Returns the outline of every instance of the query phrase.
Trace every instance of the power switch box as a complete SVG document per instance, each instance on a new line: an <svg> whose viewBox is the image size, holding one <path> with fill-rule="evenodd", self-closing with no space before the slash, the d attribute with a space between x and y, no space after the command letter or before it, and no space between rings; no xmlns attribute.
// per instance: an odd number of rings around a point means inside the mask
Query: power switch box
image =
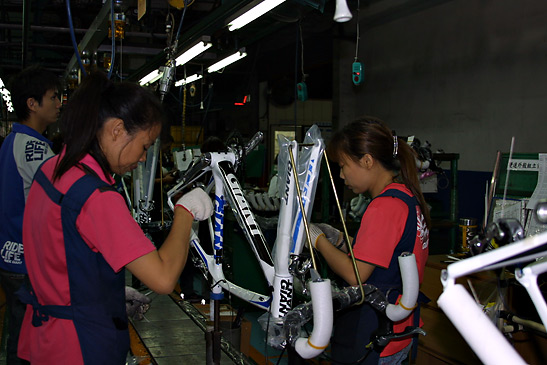
<svg viewBox="0 0 547 365"><path fill-rule="evenodd" d="M355 85L360 85L363 81L363 74L364 68L362 63L360 62L354 62L352 66L352 80Z"/></svg>

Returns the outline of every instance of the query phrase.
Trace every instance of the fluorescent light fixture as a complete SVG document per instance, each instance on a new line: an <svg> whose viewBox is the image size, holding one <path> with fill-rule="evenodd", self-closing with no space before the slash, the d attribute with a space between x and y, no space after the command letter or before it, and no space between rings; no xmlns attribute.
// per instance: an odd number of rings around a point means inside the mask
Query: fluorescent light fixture
<svg viewBox="0 0 547 365"><path fill-rule="evenodd" d="M180 66L185 64L202 53L206 50L212 46L209 36L202 36L199 41L195 44L191 46L186 50L176 57L175 62L176 66Z"/></svg>
<svg viewBox="0 0 547 365"><path fill-rule="evenodd" d="M182 79L178 81L175 83L175 87L178 87L184 85L189 84L202 78L203 76L199 74L195 74L183 79Z"/></svg>
<svg viewBox="0 0 547 365"><path fill-rule="evenodd" d="M207 70L210 73L215 72L245 57L246 57L247 53L246 53L244 48L242 48L242 49L218 62L208 67Z"/></svg>
<svg viewBox="0 0 547 365"><path fill-rule="evenodd" d="M269 11L287 0L263 0L261 1L254 1L230 18L226 23L230 32L241 28Z"/></svg>
<svg viewBox="0 0 547 365"><path fill-rule="evenodd" d="M140 79L139 84L142 86L146 86L153 83L162 77L163 73L164 72L157 69Z"/></svg>

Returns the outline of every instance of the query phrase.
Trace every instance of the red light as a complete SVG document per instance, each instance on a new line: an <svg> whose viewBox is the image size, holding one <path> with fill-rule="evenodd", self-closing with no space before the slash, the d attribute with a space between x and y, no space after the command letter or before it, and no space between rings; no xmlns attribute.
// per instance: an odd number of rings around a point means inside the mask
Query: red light
<svg viewBox="0 0 547 365"><path fill-rule="evenodd" d="M250 96L249 95L245 95L242 102L235 102L234 105L238 106L242 106L246 104L247 103Z"/></svg>

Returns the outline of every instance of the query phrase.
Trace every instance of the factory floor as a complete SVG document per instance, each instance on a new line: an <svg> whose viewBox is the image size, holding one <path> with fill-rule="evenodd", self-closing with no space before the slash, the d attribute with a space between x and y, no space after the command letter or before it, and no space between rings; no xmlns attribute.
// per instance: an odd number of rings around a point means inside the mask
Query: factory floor
<svg viewBox="0 0 547 365"><path fill-rule="evenodd" d="M150 307L143 320L132 322L131 339L132 364L144 365L149 364L167 365L176 364L205 364L207 359L206 331L208 325L206 317L196 309L191 303L181 300L176 293L169 295L158 295L153 293L148 295L152 299ZM221 347L227 350L220 352L220 364L255 364L250 362L233 347L225 335L221 342ZM213 355L210 350L209 356ZM212 361L212 356L208 360Z"/></svg>
<svg viewBox="0 0 547 365"><path fill-rule="evenodd" d="M143 320L132 322L130 326L131 349L127 365L142 365L155 364L160 365L183 364L207 364L207 353L209 353L209 363L212 363L212 350L207 351L205 335L208 323L206 317L187 301L182 301L176 291L171 295L158 295L154 293L143 291L151 298L151 304ZM232 331L226 331L221 340L220 365L233 364L257 364L248 359L233 346L231 340ZM4 323L6 307L4 294L0 288L0 332L1 338L0 365L6 364L5 351L5 340L6 330Z"/></svg>

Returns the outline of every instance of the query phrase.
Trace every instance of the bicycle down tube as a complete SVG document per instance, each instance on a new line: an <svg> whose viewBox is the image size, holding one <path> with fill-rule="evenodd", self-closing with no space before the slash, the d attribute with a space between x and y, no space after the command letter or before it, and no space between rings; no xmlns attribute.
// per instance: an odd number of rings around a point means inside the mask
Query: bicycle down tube
<svg viewBox="0 0 547 365"><path fill-rule="evenodd" d="M215 188L214 237L214 264L210 269L214 282L235 295L266 310L269 306L270 296L256 293L240 287L226 280L222 271L222 258L224 242L224 219L225 201L229 204L239 225L242 229L256 257L269 286L273 285L274 269L273 260L268 246L260 227L255 218L244 195L239 182L233 172L233 161L229 161L230 154L220 153L211 153L211 164Z"/></svg>
<svg viewBox="0 0 547 365"><path fill-rule="evenodd" d="M215 297L221 296L221 290L223 289L262 309L266 310L270 307L271 298L269 294L257 293L237 285L226 279L223 270L224 227L225 206L227 202L231 207L238 224L242 229L260 266L269 287L273 285L274 267L272 257L264 236L244 195L241 186L234 173L241 157L237 151L232 150L228 152L215 152L203 154L200 159L183 177L181 182L168 192L169 205L173 208L172 197L195 180L195 175L200 175L207 171L212 171L213 177L206 188L207 192L214 188L214 205L215 209L213 223L209 219L210 225L211 240L213 247L213 254L208 254L202 245L195 231L192 232L191 243L204 265L212 280L212 292ZM258 132L244 148L245 153L251 151L262 138L262 134Z"/></svg>

